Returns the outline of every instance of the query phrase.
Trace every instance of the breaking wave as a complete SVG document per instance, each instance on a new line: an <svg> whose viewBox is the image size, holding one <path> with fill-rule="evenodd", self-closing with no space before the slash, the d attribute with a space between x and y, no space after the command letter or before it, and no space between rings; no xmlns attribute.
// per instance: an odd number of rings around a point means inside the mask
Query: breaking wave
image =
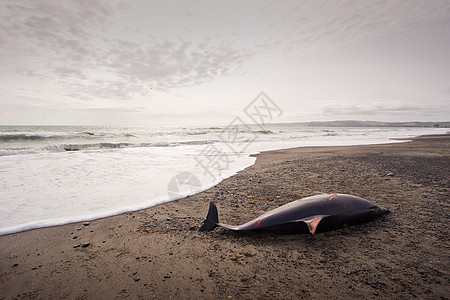
<svg viewBox="0 0 450 300"><path fill-rule="evenodd" d="M201 140L199 141L192 141L176 142L174 143L161 141L163 142L143 143L128 143L124 142L110 143L105 142L97 143L75 144L62 144L40 147L27 148L15 149L0 149L0 156L20 155L29 154L50 153L55 152L77 151L119 149L129 148L152 147L173 147L185 145L202 145L211 144L217 142L217 140Z"/></svg>

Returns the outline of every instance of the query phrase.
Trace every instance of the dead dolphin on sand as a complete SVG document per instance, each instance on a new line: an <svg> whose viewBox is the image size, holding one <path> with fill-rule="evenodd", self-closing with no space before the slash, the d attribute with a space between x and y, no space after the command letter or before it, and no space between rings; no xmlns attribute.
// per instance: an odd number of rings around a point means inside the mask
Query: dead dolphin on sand
<svg viewBox="0 0 450 300"><path fill-rule="evenodd" d="M342 194L322 194L296 200L272 210L244 224L237 226L232 226L220 223L218 219L218 213L216 205L211 200L208 214L204 222L199 231L210 231L219 226L230 230L248 232L290 233L310 233L323 232L370 221L379 216L390 212L388 209L382 208L365 199L350 195Z"/></svg>

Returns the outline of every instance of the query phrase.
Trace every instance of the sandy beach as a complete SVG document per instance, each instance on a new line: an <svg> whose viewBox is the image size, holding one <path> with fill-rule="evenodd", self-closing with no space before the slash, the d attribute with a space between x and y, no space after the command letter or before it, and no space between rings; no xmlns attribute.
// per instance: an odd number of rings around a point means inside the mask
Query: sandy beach
<svg viewBox="0 0 450 300"><path fill-rule="evenodd" d="M291 299L347 299L351 298L372 299L448 299L450 293L449 276L450 264L449 221L450 135L418 137L411 142L379 145L334 147L308 147L266 152L259 155L254 165L208 190L187 198L140 211L88 222L34 230L0 237L0 299ZM220 221L236 225L252 219L260 214L296 199L320 193L346 193L364 198L391 210L390 214L369 223L314 235L241 235L218 228L211 232L201 233L197 231L207 213L209 200L214 200L218 208Z"/></svg>

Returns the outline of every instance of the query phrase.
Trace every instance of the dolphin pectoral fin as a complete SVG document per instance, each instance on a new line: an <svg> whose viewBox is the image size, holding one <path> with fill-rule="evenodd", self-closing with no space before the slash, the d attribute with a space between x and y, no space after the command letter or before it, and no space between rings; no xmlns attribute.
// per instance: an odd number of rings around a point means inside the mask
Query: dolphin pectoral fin
<svg viewBox="0 0 450 300"><path fill-rule="evenodd" d="M309 230L312 235L314 235L320 222L323 218L329 217L329 215L317 215L315 216L311 216L300 220L298 221L303 222L307 225Z"/></svg>
<svg viewBox="0 0 450 300"><path fill-rule="evenodd" d="M315 232L319 223L322 219L323 218L320 218L316 219L310 222L306 222L307 225L309 230L312 235L316 233Z"/></svg>

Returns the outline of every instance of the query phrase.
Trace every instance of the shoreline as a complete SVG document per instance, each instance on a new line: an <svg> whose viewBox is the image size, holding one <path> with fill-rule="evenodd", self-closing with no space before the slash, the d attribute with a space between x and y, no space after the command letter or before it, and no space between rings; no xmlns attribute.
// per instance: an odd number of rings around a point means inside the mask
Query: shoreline
<svg viewBox="0 0 450 300"><path fill-rule="evenodd" d="M107 218L127 213L143 210L174 201L175 200L161 200L159 196L158 200L154 200L155 203L150 206L142 204L129 208L122 207L114 210L114 212L96 213L94 215L86 216L73 217L67 220L52 219L50 220L40 220L30 223L17 225L0 229L0 236L2 236L24 232L37 229L48 228L57 226L61 226ZM442 134L431 134L405 138L390 138L386 141L374 143L366 143L346 145L306 146L296 146L270 150L266 150L248 154L248 157L256 157L260 154L275 151L294 149L298 148L321 147L345 147L379 145L394 143L402 143L409 142L418 137L431 136L438 136ZM230 176L234 176L238 173L250 167L256 163L256 158L252 165L247 166ZM205 191L219 184L224 180L228 179L228 177L215 184L204 189L200 193ZM177 200L185 198L190 196L186 196ZM449 132L445 133L449 135Z"/></svg>
<svg viewBox="0 0 450 300"><path fill-rule="evenodd" d="M198 194L145 209L90 221L89 224L78 223L42 228L0 236L0 299L21 298L125 298L177 298L238 299L279 297L286 298L326 298L330 297L403 298L415 296L428 299L445 298L450 292L448 279L449 257L444 250L449 248L447 221L449 212L448 197L449 193L448 174L450 134L412 138L412 142L351 146L304 147L269 151L258 154L255 164L209 189ZM220 221L237 225L259 214L295 199L311 195L317 192L336 192L354 194L391 209L391 214L374 222L316 235L257 236L237 235L219 229L207 234L196 232L206 214L209 200L213 198L218 206ZM90 243L86 248L80 245L86 242ZM392 172L395 176L384 176Z"/></svg>

